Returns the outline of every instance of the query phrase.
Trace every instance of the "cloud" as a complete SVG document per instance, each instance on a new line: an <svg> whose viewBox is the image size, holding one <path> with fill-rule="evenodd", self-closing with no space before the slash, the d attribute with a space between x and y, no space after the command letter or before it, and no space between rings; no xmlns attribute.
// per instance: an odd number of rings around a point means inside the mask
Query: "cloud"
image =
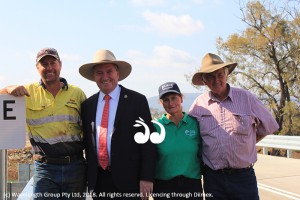
<svg viewBox="0 0 300 200"><path fill-rule="evenodd" d="M165 45L155 46L154 48L151 55L147 56L142 53L142 52L135 50L128 51L128 55L130 60L131 60L136 64L140 66L146 66L154 70L166 68L171 68L175 69L176 68L180 70L185 70L186 66L190 66L192 64L191 63L195 62L195 59L186 52L182 50L173 48L169 46Z"/></svg>
<svg viewBox="0 0 300 200"><path fill-rule="evenodd" d="M164 45L161 45L154 47L150 53L146 53L136 50L131 50L127 52L128 61L132 65L133 69L131 75L123 82L127 87L144 93L148 97L152 96L157 95L157 90L160 84L169 81L173 81L180 85L181 91L190 92L195 92L195 90L187 80L186 80L184 75L194 71L195 65L197 67L198 61L187 52L183 50L174 48L170 46Z"/></svg>
<svg viewBox="0 0 300 200"><path fill-rule="evenodd" d="M164 4L164 0L131 0L131 3L137 6L155 6L162 5Z"/></svg>
<svg viewBox="0 0 300 200"><path fill-rule="evenodd" d="M204 0L193 0L193 4L194 3L198 5L202 5L204 2Z"/></svg>
<svg viewBox="0 0 300 200"><path fill-rule="evenodd" d="M172 36L181 35L189 36L203 29L203 25L201 21L197 20L194 20L191 16L187 15L182 15L178 16L172 15L165 13L154 13L149 11L145 11L143 14L144 18L149 22L150 26L145 30L156 32L157 32L161 35L166 36L174 35Z"/></svg>
<svg viewBox="0 0 300 200"><path fill-rule="evenodd" d="M175 49L171 47L164 45L163 46L159 46L155 47L153 52L154 54L154 62L161 61L159 62L166 65L170 65L177 68L183 68L189 63L193 60L191 56L188 53L178 49Z"/></svg>

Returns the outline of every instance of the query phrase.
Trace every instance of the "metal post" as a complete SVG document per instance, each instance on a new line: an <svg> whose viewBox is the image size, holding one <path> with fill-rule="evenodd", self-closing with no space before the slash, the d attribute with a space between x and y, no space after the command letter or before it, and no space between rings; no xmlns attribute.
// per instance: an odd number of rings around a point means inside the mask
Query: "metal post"
<svg viewBox="0 0 300 200"><path fill-rule="evenodd" d="M287 158L292 158L293 156L292 157L293 153L292 154L293 151L289 149L287 149L287 150Z"/></svg>
<svg viewBox="0 0 300 200"><path fill-rule="evenodd" d="M263 153L264 155L268 155L268 148L267 147L263 147Z"/></svg>
<svg viewBox="0 0 300 200"><path fill-rule="evenodd" d="M0 149L0 177L1 182L0 187L0 199L2 200L6 200L7 194L7 151L3 149L2 150Z"/></svg>

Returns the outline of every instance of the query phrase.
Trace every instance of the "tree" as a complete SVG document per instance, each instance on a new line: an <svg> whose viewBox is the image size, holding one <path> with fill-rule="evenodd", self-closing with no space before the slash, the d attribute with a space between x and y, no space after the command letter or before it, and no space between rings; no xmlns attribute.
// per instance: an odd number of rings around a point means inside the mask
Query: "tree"
<svg viewBox="0 0 300 200"><path fill-rule="evenodd" d="M286 134L299 133L299 104L299 66L300 44L299 30L300 20L298 10L295 6L290 6L289 2L281 7L277 7L273 4L268 4L257 1L249 1L245 7L240 7L243 15L242 20L249 26L240 34L232 34L225 43L221 37L217 41L217 46L219 53L228 59L238 61L240 70L235 72L237 76L233 80L233 82L253 91L272 109L276 119L280 126L280 132Z"/></svg>
<svg viewBox="0 0 300 200"><path fill-rule="evenodd" d="M300 135L300 93L299 86L300 82L299 77L300 67L300 20L299 9L300 1L285 1L284 5L281 0L272 2L268 1L248 1L244 6L240 1L240 7L242 14L241 20L248 26L240 33L235 33L230 35L226 42L220 36L217 40L217 46L218 54L230 61L238 62L238 66L231 80L233 83L253 92L262 100L267 107L272 110L280 127L279 132L282 134L294 135Z"/></svg>

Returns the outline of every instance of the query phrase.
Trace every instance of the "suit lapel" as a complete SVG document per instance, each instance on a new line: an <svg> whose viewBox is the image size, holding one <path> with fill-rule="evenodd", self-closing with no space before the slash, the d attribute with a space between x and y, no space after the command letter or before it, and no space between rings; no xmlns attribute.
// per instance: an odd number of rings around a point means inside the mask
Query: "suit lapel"
<svg viewBox="0 0 300 200"><path fill-rule="evenodd" d="M97 129L96 128L97 126L96 121L96 117L97 105L99 96L99 92L94 95L93 96L91 99L90 106L89 104L90 109L89 110L91 111L90 115L89 115L92 128L92 135L91 139L92 139L93 148L97 153L96 144L96 133Z"/></svg>
<svg viewBox="0 0 300 200"><path fill-rule="evenodd" d="M120 120L123 113L124 113L124 109L126 105L126 101L128 97L128 96L127 92L128 93L126 88L124 88L121 84L120 86L121 90L119 100L117 109L116 114L114 125L114 132L117 126L118 127L119 120Z"/></svg>

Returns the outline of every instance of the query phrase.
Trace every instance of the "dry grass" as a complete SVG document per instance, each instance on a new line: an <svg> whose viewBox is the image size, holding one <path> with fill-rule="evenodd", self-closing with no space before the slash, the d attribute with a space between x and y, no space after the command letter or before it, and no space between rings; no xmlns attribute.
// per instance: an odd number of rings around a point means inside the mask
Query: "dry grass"
<svg viewBox="0 0 300 200"><path fill-rule="evenodd" d="M32 164L33 162L31 150L31 146L29 140L27 140L26 143L25 148L21 149L11 149L7 150L8 164L8 181L17 181L18 179L18 167L19 163L23 163Z"/></svg>

